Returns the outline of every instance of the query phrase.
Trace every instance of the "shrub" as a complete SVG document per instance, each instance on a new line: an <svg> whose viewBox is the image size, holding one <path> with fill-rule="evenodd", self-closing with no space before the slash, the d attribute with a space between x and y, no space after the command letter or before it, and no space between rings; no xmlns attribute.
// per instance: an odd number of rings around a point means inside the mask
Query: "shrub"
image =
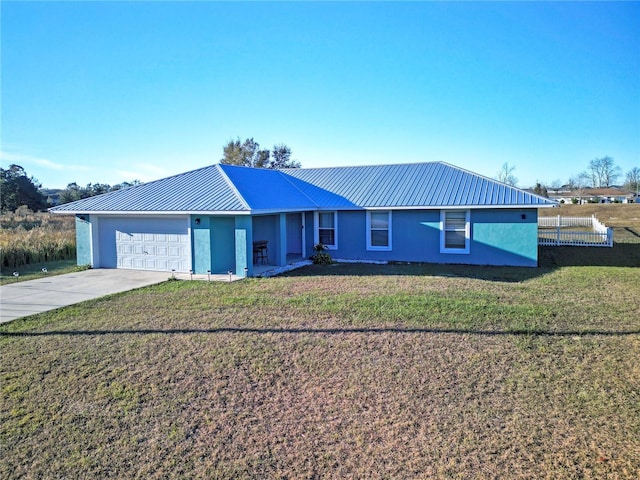
<svg viewBox="0 0 640 480"><path fill-rule="evenodd" d="M310 257L314 264L326 265L333 263L332 257L326 252L327 248L324 244L319 243L319 244L314 245L314 250L315 254Z"/></svg>

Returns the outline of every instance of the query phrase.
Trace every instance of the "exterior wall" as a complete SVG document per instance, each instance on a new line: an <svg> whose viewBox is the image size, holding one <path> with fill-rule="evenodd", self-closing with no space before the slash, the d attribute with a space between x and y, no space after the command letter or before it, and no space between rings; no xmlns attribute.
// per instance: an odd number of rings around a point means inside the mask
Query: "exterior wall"
<svg viewBox="0 0 640 480"><path fill-rule="evenodd" d="M471 211L472 227L472 241L471 248L475 255L487 260L489 265L511 265L536 267L538 259L538 236L537 209L519 210L500 210L496 212L489 210Z"/></svg>
<svg viewBox="0 0 640 480"><path fill-rule="evenodd" d="M196 273L200 274L205 273L211 269L211 255L212 251L211 244L211 236L210 217L206 216L191 216L191 226L192 234L191 238L192 248L192 270Z"/></svg>
<svg viewBox="0 0 640 480"><path fill-rule="evenodd" d="M392 251L370 251L366 249L366 211L340 211L338 215L338 248L329 252L333 258L341 259L395 261L489 265L537 266L537 209L489 209L485 210L471 210L470 254L452 254L440 252L440 210L394 210L392 214Z"/></svg>
<svg viewBox="0 0 640 480"><path fill-rule="evenodd" d="M329 252L334 259L373 260L490 265L537 266L537 209L488 209L484 210L471 210L470 254L449 254L440 252L440 210L393 210L391 228L393 249L389 251L367 251L366 211L339 211L338 216L338 248ZM238 275L253 274L253 240L268 240L269 265L286 264L286 214L262 216L190 216L192 269L199 274L234 271ZM98 216L78 215L76 221L77 264L113 267L110 262L112 247L101 243L113 243L113 239L102 237ZM307 256L313 254L315 224L313 212L305 212L304 242ZM99 260L100 251L104 258Z"/></svg>
<svg viewBox="0 0 640 480"><path fill-rule="evenodd" d="M193 271L198 274L206 274L208 269L211 273L225 274L229 271L235 271L236 267L235 254L235 217L221 216L208 216L198 215L191 217L192 239ZM199 223L195 220L199 218Z"/></svg>
<svg viewBox="0 0 640 480"><path fill-rule="evenodd" d="M235 273L239 276L244 276L246 271L246 275L250 277L253 276L253 227L252 217L248 216L234 216L235 242Z"/></svg>
<svg viewBox="0 0 640 480"><path fill-rule="evenodd" d="M229 271L234 271L236 266L235 257L235 221L233 217L210 217L211 264L210 268L212 273L226 273Z"/></svg>
<svg viewBox="0 0 640 480"><path fill-rule="evenodd" d="M91 217L88 215L77 215L75 219L76 235L76 247L77 265L93 265L92 254L92 238Z"/></svg>

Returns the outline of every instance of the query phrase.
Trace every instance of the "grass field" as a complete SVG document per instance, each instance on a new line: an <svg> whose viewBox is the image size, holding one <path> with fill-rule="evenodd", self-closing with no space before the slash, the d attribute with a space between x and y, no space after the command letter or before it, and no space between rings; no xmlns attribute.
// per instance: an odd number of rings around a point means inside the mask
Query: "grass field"
<svg viewBox="0 0 640 480"><path fill-rule="evenodd" d="M33 270L32 265L46 265L55 262L76 259L75 220L73 216L57 216L47 213L11 214L3 213L0 217L0 268L3 278L17 270L21 275L25 272Z"/></svg>
<svg viewBox="0 0 640 480"><path fill-rule="evenodd" d="M539 269L425 265L347 265L311 266L280 277L229 283L169 282L0 325L0 478L459 478L640 479L640 209L637 205L567 205L541 213L582 217L593 213L614 230L615 248L541 247Z"/></svg>
<svg viewBox="0 0 640 480"><path fill-rule="evenodd" d="M640 477L640 285L637 268L568 266L533 269L419 265L338 265L308 267L281 277L229 283L171 282L62 309L0 326L0 478L630 478Z"/></svg>

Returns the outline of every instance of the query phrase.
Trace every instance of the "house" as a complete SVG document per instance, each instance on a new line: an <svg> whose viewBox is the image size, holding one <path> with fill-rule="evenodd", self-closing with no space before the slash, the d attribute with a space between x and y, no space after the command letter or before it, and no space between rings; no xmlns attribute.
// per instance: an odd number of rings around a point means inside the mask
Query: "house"
<svg viewBox="0 0 640 480"><path fill-rule="evenodd" d="M215 165L51 208L51 213L76 215L77 262L103 268L122 268L201 273L226 273L253 276L255 265L282 266L293 260L311 256L315 244L323 243L335 259L526 266L538 266L537 209L558 205L553 201L442 162L411 164L272 170L225 165Z"/></svg>
<svg viewBox="0 0 640 480"><path fill-rule="evenodd" d="M561 204L568 204L577 203L581 204L592 203L635 203L635 196L632 192L628 192L618 188L612 187L610 188L585 188L581 190L558 192L548 195L551 199Z"/></svg>

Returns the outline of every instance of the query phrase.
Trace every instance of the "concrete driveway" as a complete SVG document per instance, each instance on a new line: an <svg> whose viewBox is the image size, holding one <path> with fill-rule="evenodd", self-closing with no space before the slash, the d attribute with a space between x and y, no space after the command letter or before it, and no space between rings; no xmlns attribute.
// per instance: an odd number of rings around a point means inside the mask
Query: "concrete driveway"
<svg viewBox="0 0 640 480"><path fill-rule="evenodd" d="M50 310L115 293L126 291L166 281L170 276L170 272L158 272L131 270L101 269L89 270L0 286L0 324L22 317Z"/></svg>

